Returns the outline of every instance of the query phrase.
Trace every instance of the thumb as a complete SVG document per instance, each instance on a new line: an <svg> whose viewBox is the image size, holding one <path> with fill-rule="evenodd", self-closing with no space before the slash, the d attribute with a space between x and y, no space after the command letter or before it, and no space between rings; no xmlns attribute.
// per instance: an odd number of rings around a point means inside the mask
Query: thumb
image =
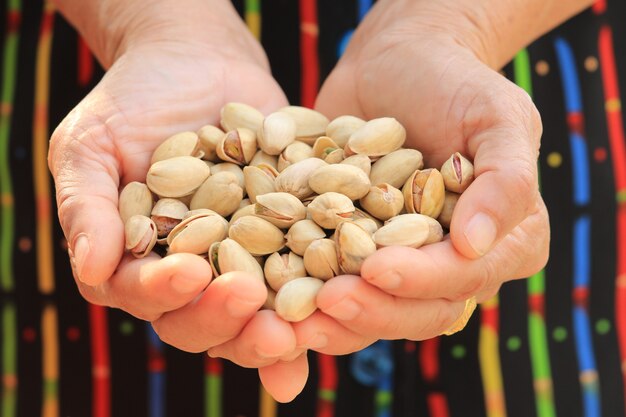
<svg viewBox="0 0 626 417"><path fill-rule="evenodd" d="M80 110L86 107L81 103L61 124L52 135L48 158L48 165L55 181L59 219L68 242L71 265L76 278L85 284L93 286L102 283L112 276L123 254L124 248L124 229L117 207L119 174L119 167L115 155L113 142L107 129L100 118Z"/></svg>
<svg viewBox="0 0 626 417"><path fill-rule="evenodd" d="M304 352L291 362L279 361L271 365L259 368L259 376L263 385L270 395L278 402L285 403L292 401L305 387L309 371L307 353Z"/></svg>

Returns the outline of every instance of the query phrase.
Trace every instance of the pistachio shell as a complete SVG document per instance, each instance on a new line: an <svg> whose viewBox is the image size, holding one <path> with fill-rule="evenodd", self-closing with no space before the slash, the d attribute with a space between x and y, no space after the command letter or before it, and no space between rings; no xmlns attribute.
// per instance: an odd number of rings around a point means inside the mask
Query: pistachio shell
<svg viewBox="0 0 626 417"><path fill-rule="evenodd" d="M223 106L221 110L221 119L220 124L225 131L230 131L239 128L246 128L256 132L262 124L264 118L263 114L252 106L242 103L231 102Z"/></svg>
<svg viewBox="0 0 626 417"><path fill-rule="evenodd" d="M229 237L239 243L253 255L266 255L281 250L284 246L285 242L283 232L268 221L255 216L243 216L232 223L228 232Z"/></svg>
<svg viewBox="0 0 626 417"><path fill-rule="evenodd" d="M386 222L384 226L374 233L373 238L374 242L380 247L391 246L404 246L417 248L426 243L430 236L432 226L428 216L417 214L403 214L395 217Z"/></svg>
<svg viewBox="0 0 626 417"><path fill-rule="evenodd" d="M140 215L149 216L152 209L153 203L152 195L146 184L138 182L130 182L122 190L119 197L119 210L121 219L124 224L134 215Z"/></svg>
<svg viewBox="0 0 626 417"><path fill-rule="evenodd" d="M304 320L316 310L316 297L324 282L318 279L310 277L301 277L290 281L282 286L276 295L275 302L275 309L278 316L289 322L298 322Z"/></svg>
<svg viewBox="0 0 626 417"><path fill-rule="evenodd" d="M214 211L220 215L225 217L235 212L238 208L240 203L243 198L243 190L238 184L236 176L229 172L220 172L220 173L210 176L200 187L196 192L191 200L190 207L192 209L206 208Z"/></svg>
<svg viewBox="0 0 626 417"><path fill-rule="evenodd" d="M369 233L357 224L353 222L342 222L337 227L335 233L337 257L340 268L344 273L351 274L360 275L361 267L365 259L376 251L376 245Z"/></svg>
<svg viewBox="0 0 626 417"><path fill-rule="evenodd" d="M297 106L288 106L280 109L279 111L289 114L293 118L296 123L296 138L306 143L311 144L320 136L323 136L329 121L324 115L314 110L308 108Z"/></svg>
<svg viewBox="0 0 626 417"><path fill-rule="evenodd" d="M351 219L355 209L351 200L343 194L332 192L327 192L315 198L307 207L307 213L311 216L312 220L320 226L327 229L334 229L342 222Z"/></svg>
<svg viewBox="0 0 626 417"><path fill-rule="evenodd" d="M358 208L355 208L355 212L353 213L352 220L365 219L369 219L373 221L377 224L378 228L382 226L382 222L365 211L362 210Z"/></svg>
<svg viewBox="0 0 626 417"><path fill-rule="evenodd" d="M264 152L270 155L278 155L290 144L294 142L297 128L296 123L292 116L284 112L276 112L265 117L262 124L257 133L258 145Z"/></svg>
<svg viewBox="0 0 626 417"><path fill-rule="evenodd" d="M257 196L273 192L275 191L275 179L278 174L272 167L265 165L259 166L247 166L243 168L245 186L251 202L255 203Z"/></svg>
<svg viewBox="0 0 626 417"><path fill-rule="evenodd" d="M267 281L271 288L277 291L287 282L296 278L307 276L303 261L301 257L291 252L282 255L277 252L275 252L268 257L263 270Z"/></svg>
<svg viewBox="0 0 626 417"><path fill-rule="evenodd" d="M309 179L309 185L312 190L319 194L330 192L334 192L342 194L346 196L352 200L356 200L365 196L369 191L371 185L368 176L359 168L351 165L337 164L323 166L314 171Z"/></svg>
<svg viewBox="0 0 626 417"><path fill-rule="evenodd" d="M460 194L454 193L455 192L446 191L445 194L443 206L441 213L437 219L442 226L448 229L450 228L451 221L454 210L459 198L460 198Z"/></svg>
<svg viewBox="0 0 626 417"><path fill-rule="evenodd" d="M465 307L463 312L459 318L447 329L441 334L443 334L448 336L458 332L464 329L471 317L473 313L477 306L476 299L475 297L470 297L472 298L466 300Z"/></svg>
<svg viewBox="0 0 626 417"><path fill-rule="evenodd" d="M276 179L275 184L276 191L283 192L287 192L301 199L314 193L309 185L309 179L313 173L315 171L322 166L328 165L323 161L316 158L309 158L290 165L281 172Z"/></svg>
<svg viewBox="0 0 626 417"><path fill-rule="evenodd" d="M390 153L398 149L403 145L406 138L406 132L404 128L395 118L388 117L373 119L369 121L351 135L346 145L345 151L348 156L352 154L363 154L372 157L382 156Z"/></svg>
<svg viewBox="0 0 626 417"><path fill-rule="evenodd" d="M278 156L269 155L262 151L263 150L258 150L248 165L253 166L264 165L271 166L275 170L277 170Z"/></svg>
<svg viewBox="0 0 626 417"><path fill-rule="evenodd" d="M438 170L433 168L417 171L409 177L403 188L403 192L405 203L405 207L408 213L418 213L437 218L442 211L445 193L445 189L442 176Z"/></svg>
<svg viewBox="0 0 626 417"><path fill-rule="evenodd" d="M398 189L400 189L412 173L423 168L423 160L421 152L413 149L399 149L382 157L373 164L371 169L370 178L373 184L387 183Z"/></svg>
<svg viewBox="0 0 626 417"><path fill-rule="evenodd" d="M216 150L218 145L220 141L226 133L219 128L211 125L206 125L199 129L197 133L200 143L200 148L204 153L203 159L209 161L216 162L220 161L217 155Z"/></svg>
<svg viewBox="0 0 626 417"><path fill-rule="evenodd" d="M378 223L372 219L368 218L358 218L360 219L353 220L353 222L361 227L365 230L372 235L376 232L379 228L380 227Z"/></svg>
<svg viewBox="0 0 626 417"><path fill-rule="evenodd" d="M458 152L456 152L443 164L441 170L446 190L458 193L461 193L467 189L474 179L474 173L473 164Z"/></svg>
<svg viewBox="0 0 626 417"><path fill-rule="evenodd" d="M202 208L200 209L189 210L184 216L182 220L185 220L191 217L197 216L200 215L215 215L219 216L219 214L214 211L209 209Z"/></svg>
<svg viewBox="0 0 626 417"><path fill-rule="evenodd" d="M330 122L326 129L326 135L332 138L339 147L344 147L348 141L349 137L366 123L365 121L357 117L349 115L343 115L345 116L340 116Z"/></svg>
<svg viewBox="0 0 626 417"><path fill-rule="evenodd" d="M188 209L186 205L178 200L169 198L164 198L157 201L157 202L151 212L151 218L157 227L158 235L159 238L163 238L167 236L176 225L180 223L183 218L188 211Z"/></svg>
<svg viewBox="0 0 626 417"><path fill-rule="evenodd" d="M326 136L319 136L315 141L313 145L313 156L317 158L324 159L332 152L341 148L330 138Z"/></svg>
<svg viewBox="0 0 626 417"><path fill-rule="evenodd" d="M285 148L285 149L279 156L277 164L277 169L280 173L288 166L290 165L308 158L313 158L313 148L309 145L300 141L296 141L291 144Z"/></svg>
<svg viewBox="0 0 626 417"><path fill-rule="evenodd" d="M241 188L244 189L244 197L245 195L245 182L242 168L237 164L226 162L216 164L211 168L211 172L213 175L224 171L229 172L233 174L237 177L238 183Z"/></svg>
<svg viewBox="0 0 626 417"><path fill-rule="evenodd" d="M334 150L327 155L324 159L325 162L329 164L335 164L340 163L344 160L345 156L343 149L339 148Z"/></svg>
<svg viewBox="0 0 626 417"><path fill-rule="evenodd" d="M218 215L214 214L197 214L184 220L173 229L168 236L167 241L169 245L169 249L168 253L181 253L206 254L213 243L225 239L227 232L228 224L225 219Z"/></svg>
<svg viewBox="0 0 626 417"><path fill-rule="evenodd" d="M183 156L191 156L196 157L203 156L204 152L201 151L200 142L197 134L193 132L181 132L170 137L158 146L153 153L151 159L151 164L174 157Z"/></svg>
<svg viewBox="0 0 626 417"><path fill-rule="evenodd" d="M286 246L290 248L295 253L298 255L303 256L307 248L312 241L325 238L326 236L325 232L313 221L308 219L297 221L292 225L285 236L286 240Z"/></svg>
<svg viewBox="0 0 626 417"><path fill-rule="evenodd" d="M180 156L157 162L151 166L147 174L147 185L152 192L162 197L182 197L191 194L208 178L211 173L211 169L202 161L196 158L189 156Z"/></svg>
<svg viewBox="0 0 626 417"><path fill-rule="evenodd" d="M255 258L238 243L230 238L226 238L220 242L214 242L209 249L209 260L214 273L216 277L225 273L237 271L246 272L258 278L262 281L264 280L263 270Z"/></svg>
<svg viewBox="0 0 626 417"><path fill-rule="evenodd" d="M290 227L297 221L305 219L306 215L306 209L300 200L296 197L288 193L280 192L275 192L257 196L255 211L255 215L268 221L279 228L286 228Z"/></svg>
<svg viewBox="0 0 626 417"><path fill-rule="evenodd" d="M140 258L144 257L151 251L155 244L157 239L157 227L151 219L143 215L134 215L129 218L125 225L125 246L135 257Z"/></svg>
<svg viewBox="0 0 626 417"><path fill-rule="evenodd" d="M362 155L356 154L358 155L353 155L344 159L339 163L343 164L355 166L359 168L369 177L371 171L372 165L371 160L367 155Z"/></svg>
<svg viewBox="0 0 626 417"><path fill-rule="evenodd" d="M336 243L330 239L319 239L311 242L304 253L303 262L306 269L310 276L321 279L326 280L338 275L340 272L337 256L336 247Z"/></svg>
<svg viewBox="0 0 626 417"><path fill-rule="evenodd" d="M218 144L216 151L218 157L224 161L234 163L240 165L245 165L249 163L257 151L257 144L255 132L245 128L237 128L237 129L229 131L225 134Z"/></svg>
<svg viewBox="0 0 626 417"><path fill-rule="evenodd" d="M386 220L399 214L404 206L404 202L403 193L396 188L388 184L380 184L371 187L369 193L360 200L361 207L374 216L381 220Z"/></svg>
<svg viewBox="0 0 626 417"><path fill-rule="evenodd" d="M188 207L191 202L191 200L193 197L193 193L186 196L178 197L176 199L184 204Z"/></svg>
<svg viewBox="0 0 626 417"><path fill-rule="evenodd" d="M267 297L265 302L262 307L263 309L274 310L275 310L276 291L268 287L267 290Z"/></svg>
<svg viewBox="0 0 626 417"><path fill-rule="evenodd" d="M255 204L251 204L251 205L246 206L239 209L231 216L230 220L229 225L231 225L238 219L245 216L253 216L255 213Z"/></svg>

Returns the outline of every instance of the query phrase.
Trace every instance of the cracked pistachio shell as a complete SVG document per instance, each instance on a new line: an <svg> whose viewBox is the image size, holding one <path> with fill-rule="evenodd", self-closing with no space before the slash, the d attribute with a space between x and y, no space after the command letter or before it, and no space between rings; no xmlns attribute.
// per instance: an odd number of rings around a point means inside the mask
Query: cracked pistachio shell
<svg viewBox="0 0 626 417"><path fill-rule="evenodd" d="M365 211L359 208L355 208L355 211L352 217L352 220L356 220L364 218L365 219L369 219L373 221L377 224L378 227L381 227L383 223L382 222Z"/></svg>
<svg viewBox="0 0 626 417"><path fill-rule="evenodd" d="M239 207L239 205L243 198L243 189L238 185L238 181L235 175L229 172L221 172L211 176L201 185L192 198L190 205L191 210L196 209L204 208L212 210L220 215L225 217L235 212Z"/></svg>
<svg viewBox="0 0 626 417"><path fill-rule="evenodd" d="M324 135L326 128L329 123L328 118L322 114L314 110L308 108L297 106L287 106L278 110L281 112L289 114L294 120L297 126L296 133L296 139L312 145L317 138Z"/></svg>
<svg viewBox="0 0 626 417"><path fill-rule="evenodd" d="M351 135L345 147L346 155L363 154L372 157L376 157L386 155L398 149L404 144L406 137L406 132L403 126L394 118L388 117L373 119L369 121Z"/></svg>
<svg viewBox="0 0 626 417"><path fill-rule="evenodd" d="M337 145L343 148L346 144L350 136L358 129L365 125L366 121L354 116L348 115L340 116L330 122L326 129L326 135L333 139Z"/></svg>
<svg viewBox="0 0 626 417"><path fill-rule="evenodd" d="M273 192L275 191L275 180L278 175L278 172L270 166L263 164L256 166L247 166L243 168L244 179L245 187L251 202L255 203L257 196Z"/></svg>
<svg viewBox="0 0 626 417"><path fill-rule="evenodd" d="M226 162L215 164L215 165L211 167L211 173L216 174L224 171L229 172L233 174L237 177L238 183L241 188L244 189L244 197L245 195L245 182L242 168L237 164Z"/></svg>
<svg viewBox="0 0 626 417"><path fill-rule="evenodd" d="M439 215L443 207L445 193L445 189L442 174L435 168L417 171L409 177L403 188L403 192L405 203L405 207L408 213L420 213L436 219Z"/></svg>
<svg viewBox="0 0 626 417"><path fill-rule="evenodd" d="M458 152L456 152L442 165L441 170L446 190L458 193L461 193L467 189L474 179L474 169L472 163Z"/></svg>
<svg viewBox="0 0 626 417"><path fill-rule="evenodd" d="M232 223L228 232L229 237L236 241L254 256L258 256L267 255L279 251L284 247L285 243L283 232L277 227L265 220L255 216L243 216Z"/></svg>
<svg viewBox="0 0 626 417"><path fill-rule="evenodd" d="M264 165L271 166L275 170L277 170L278 156L269 155L262 151L263 150L258 150L248 165L253 166Z"/></svg>
<svg viewBox="0 0 626 417"><path fill-rule="evenodd" d="M262 281L264 280L263 270L255 258L238 243L230 238L227 238L221 241L215 242L211 245L208 253L211 266L216 277L229 272L239 271L248 273L258 278Z"/></svg>
<svg viewBox="0 0 626 417"><path fill-rule="evenodd" d="M365 230L372 235L376 232L379 228L380 227L378 223L372 219L366 218L358 218L360 219L352 220L355 224L356 224L363 228Z"/></svg>
<svg viewBox="0 0 626 417"><path fill-rule="evenodd" d="M198 130L197 133L199 140L200 144L200 148L204 153L203 159L208 161L217 162L221 161L217 155L216 150L220 141L226 133L217 127L212 125L205 125Z"/></svg>
<svg viewBox="0 0 626 417"><path fill-rule="evenodd" d="M340 270L337 257L336 244L333 240L324 238L324 239L313 240L304 253L303 260L304 266L310 276L321 279L325 281L339 274Z"/></svg>
<svg viewBox="0 0 626 417"><path fill-rule="evenodd" d="M276 295L275 302L275 309L278 316L289 322L298 322L303 320L310 316L317 309L316 300L316 296L323 285L325 281L310 277L301 277L290 281L283 285Z"/></svg>
<svg viewBox="0 0 626 417"><path fill-rule="evenodd" d="M382 157L373 164L371 169L370 178L373 184L387 183L398 189L400 189L412 173L423 168L423 158L421 152L413 149L399 149Z"/></svg>
<svg viewBox="0 0 626 417"><path fill-rule="evenodd" d="M244 207L239 208L231 217L230 220L229 225L231 225L238 219L245 216L251 216L255 215L255 204L251 204Z"/></svg>
<svg viewBox="0 0 626 417"><path fill-rule="evenodd" d="M341 148L330 138L326 136L319 136L315 141L313 145L313 156L317 158L324 159L331 153Z"/></svg>
<svg viewBox="0 0 626 417"><path fill-rule="evenodd" d="M292 225L285 236L286 240L286 246L290 248L295 253L298 255L303 256L308 246L315 240L325 238L326 235L322 228L313 221L309 219L305 219L297 222Z"/></svg>
<svg viewBox="0 0 626 417"><path fill-rule="evenodd" d="M275 181L275 189L279 192L287 192L301 199L313 194L313 191L309 185L309 180L314 171L323 166L327 165L324 161L317 158L309 158L293 164L284 169L278 176Z"/></svg>
<svg viewBox="0 0 626 417"><path fill-rule="evenodd" d="M123 189L120 194L118 203L120 216L124 224L134 215L140 215L149 216L153 206L153 199L150 191L146 184L138 182L129 182Z"/></svg>
<svg viewBox="0 0 626 417"><path fill-rule="evenodd" d="M369 157L365 155L361 155L357 154L344 159L340 163L342 164L355 166L359 168L369 177L371 170L372 165Z"/></svg>
<svg viewBox="0 0 626 417"><path fill-rule="evenodd" d="M267 288L267 297L265 302L262 307L263 309L274 310L275 310L276 291L268 287Z"/></svg>
<svg viewBox="0 0 626 417"><path fill-rule="evenodd" d="M371 187L367 195L360 200L361 207L369 213L379 219L384 221L399 214L404 206L404 202L403 193L396 188L388 184L383 183Z"/></svg>
<svg viewBox="0 0 626 417"><path fill-rule="evenodd" d="M255 208L255 215L268 221L279 228L289 228L297 221L305 219L306 215L306 209L302 202L296 197L288 193L280 192L274 192L257 196Z"/></svg>
<svg viewBox="0 0 626 417"><path fill-rule="evenodd" d="M313 157L313 148L309 145L300 141L296 141L286 147L284 151L279 155L277 165L277 169L280 173L287 167L300 161Z"/></svg>
<svg viewBox="0 0 626 417"><path fill-rule="evenodd" d="M360 275L361 267L365 259L376 251L376 245L368 231L353 222L343 222L338 225L335 234L337 257L340 269L345 273L350 274Z"/></svg>
<svg viewBox="0 0 626 417"><path fill-rule="evenodd" d="M257 133L257 139L259 148L269 155L279 155L289 145L295 141L297 127L295 121L292 116L284 112L279 111L268 115L263 121Z"/></svg>
<svg viewBox="0 0 626 417"><path fill-rule="evenodd" d="M167 236L176 225L180 223L185 215L188 211L188 207L183 203L176 199L166 198L158 200L151 212L151 218L157 227L158 235L159 238L163 238Z"/></svg>
<svg viewBox="0 0 626 417"><path fill-rule="evenodd" d="M170 233L167 238L169 249L168 253L191 253L200 255L207 253L210 247L214 242L223 240L226 236L228 228L228 223L224 218L216 214L197 214L187 218L177 225Z"/></svg>
<svg viewBox="0 0 626 417"><path fill-rule="evenodd" d="M428 235L426 239L422 244L425 245L438 242L443 240L443 230L442 226L439 221L429 216L420 215L424 221L428 223L429 228ZM403 222L410 221L419 221L411 214L404 214L393 217L386 222L385 221L385 225L389 224L392 222L399 221Z"/></svg>
<svg viewBox="0 0 626 417"><path fill-rule="evenodd" d="M301 257L292 252L282 255L277 252L275 252L267 258L263 269L266 281L273 290L277 291L286 283L296 278L307 276L303 260Z"/></svg>
<svg viewBox="0 0 626 417"><path fill-rule="evenodd" d="M151 159L151 164L174 157L182 156L203 157L204 153L201 149L200 142L197 134L193 132L182 132L171 136L158 146L153 153Z"/></svg>
<svg viewBox="0 0 626 417"><path fill-rule="evenodd" d="M356 200L365 196L369 191L371 185L368 177L360 168L350 165L336 164L319 167L309 178L309 185L312 190L319 194L323 194L327 192L334 192L342 194L352 200Z"/></svg>
<svg viewBox="0 0 626 417"><path fill-rule="evenodd" d="M377 231L373 234L373 239L378 247L395 246L403 246L417 248L423 245L428 240L431 229L431 223L428 216L417 214L405 214L394 217L387 222Z"/></svg>
<svg viewBox="0 0 626 417"><path fill-rule="evenodd" d="M312 220L320 226L326 229L335 229L339 223L352 219L355 209L353 202L345 195L334 192L327 192L315 198L307 207L307 213L311 216Z"/></svg>
<svg viewBox="0 0 626 417"><path fill-rule="evenodd" d="M437 219L442 226L448 229L450 228L451 221L454 210L459 198L460 198L460 194L454 193L455 192L446 191L445 194L443 206L441 213Z"/></svg>
<svg viewBox="0 0 626 417"><path fill-rule="evenodd" d="M221 119L220 124L225 131L229 131L240 128L245 128L256 132L262 124L264 117L260 111L249 105L243 103L231 102L223 106L221 110Z"/></svg>
<svg viewBox="0 0 626 417"><path fill-rule="evenodd" d="M334 164L341 163L344 159L345 155L343 149L339 148L341 149L336 149L328 154L324 159L325 162L329 164Z"/></svg>
<svg viewBox="0 0 626 417"><path fill-rule="evenodd" d="M152 249L156 243L157 237L157 227L151 219L143 215L134 215L125 223L125 246L136 258L141 258L147 255Z"/></svg>
<svg viewBox="0 0 626 417"><path fill-rule="evenodd" d="M218 215L219 217L219 214L212 210L208 209L197 209L193 210L189 210L184 216L182 220L185 220L191 217L199 215Z"/></svg>
<svg viewBox="0 0 626 417"><path fill-rule="evenodd" d="M237 129L229 131L225 134L218 144L216 151L219 158L224 161L234 163L240 165L246 165L250 162L257 151L257 142L255 132L245 128L237 128Z"/></svg>
<svg viewBox="0 0 626 417"><path fill-rule="evenodd" d="M147 174L147 185L150 190L161 197L169 197L174 198L183 197L191 194L211 175L211 169L201 160L197 158L189 156L180 156L157 162L151 165Z"/></svg>

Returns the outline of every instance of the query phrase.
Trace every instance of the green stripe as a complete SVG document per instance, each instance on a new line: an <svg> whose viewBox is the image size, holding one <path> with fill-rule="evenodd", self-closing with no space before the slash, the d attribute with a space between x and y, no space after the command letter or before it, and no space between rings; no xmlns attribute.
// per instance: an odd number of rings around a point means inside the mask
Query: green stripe
<svg viewBox="0 0 626 417"><path fill-rule="evenodd" d="M334 402L336 398L336 394L335 391L327 389L320 389L318 392L318 397L329 402Z"/></svg>
<svg viewBox="0 0 626 417"><path fill-rule="evenodd" d="M515 79L515 83L520 87L526 91L531 97L533 96L532 87L532 83L530 67L530 60L528 52L525 48L517 54L514 59L513 63Z"/></svg>
<svg viewBox="0 0 626 417"><path fill-rule="evenodd" d="M245 3L245 13L260 13L261 6L260 5L260 0L246 0Z"/></svg>
<svg viewBox="0 0 626 417"><path fill-rule="evenodd" d="M55 379L47 379L45 380L44 381L43 388L44 398L47 399L57 399L58 391L58 381Z"/></svg>
<svg viewBox="0 0 626 417"><path fill-rule="evenodd" d="M530 277L527 284L529 294L533 295L538 294L544 294L545 290L545 272L543 269L538 272Z"/></svg>
<svg viewBox="0 0 626 417"><path fill-rule="evenodd" d="M222 382L219 376L209 375L205 377L205 417L222 417L222 407L221 403L222 393Z"/></svg>
<svg viewBox="0 0 626 417"><path fill-rule="evenodd" d="M2 348L3 376L5 380L11 377L17 378L16 368L17 360L17 348L16 309L12 302L5 304L2 310ZM7 387L5 384L3 391L1 411L1 417L12 417L16 416L17 392L17 387Z"/></svg>
<svg viewBox="0 0 626 417"><path fill-rule="evenodd" d="M626 190L619 190L616 195L616 199L617 203L622 203L626 201Z"/></svg>
<svg viewBox="0 0 626 417"><path fill-rule="evenodd" d="M375 404L377 412L379 413L384 410L388 410L391 406L393 397L391 392L387 390L378 390L375 395Z"/></svg>

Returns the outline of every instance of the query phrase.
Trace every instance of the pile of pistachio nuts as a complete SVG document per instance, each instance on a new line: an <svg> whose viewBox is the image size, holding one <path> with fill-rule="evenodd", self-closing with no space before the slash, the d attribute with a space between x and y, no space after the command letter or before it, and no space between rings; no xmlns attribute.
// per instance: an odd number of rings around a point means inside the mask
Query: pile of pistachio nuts
<svg viewBox="0 0 626 417"><path fill-rule="evenodd" d="M229 103L221 109L221 129L207 124L197 132L182 132L168 138L154 151L145 183L131 182L119 194L119 211L125 226L126 249L139 258L153 251L165 256L174 253L193 253L207 258L216 277L232 271L245 271L264 281L268 287L268 298L265 305L287 321L300 321L314 312L316 294L326 281L340 274L359 274L364 259L381 247L398 245L416 248L442 239L459 196L473 181L473 164L457 152L440 167L424 169L420 151L404 148L406 129L394 118L386 117L365 121L353 116L342 116L330 121L321 113L302 107L290 106L266 116L254 108L241 103Z"/></svg>

